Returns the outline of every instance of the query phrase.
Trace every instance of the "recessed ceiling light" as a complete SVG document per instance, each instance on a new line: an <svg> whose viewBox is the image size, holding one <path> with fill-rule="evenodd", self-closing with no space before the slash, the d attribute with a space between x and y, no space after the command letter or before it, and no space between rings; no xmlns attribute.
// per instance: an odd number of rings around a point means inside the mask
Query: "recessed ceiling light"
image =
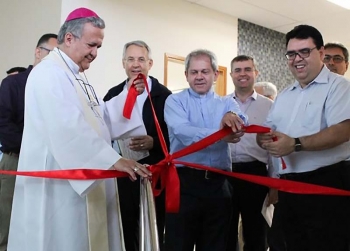
<svg viewBox="0 0 350 251"><path fill-rule="evenodd" d="M347 9L350 9L350 1L348 0L326 0L340 6Z"/></svg>

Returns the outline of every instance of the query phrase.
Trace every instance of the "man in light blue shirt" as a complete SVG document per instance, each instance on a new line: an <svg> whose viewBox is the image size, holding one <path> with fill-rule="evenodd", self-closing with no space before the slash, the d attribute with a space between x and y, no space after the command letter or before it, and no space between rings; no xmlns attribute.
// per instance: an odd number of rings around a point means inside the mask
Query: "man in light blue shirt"
<svg viewBox="0 0 350 251"><path fill-rule="evenodd" d="M285 169L279 168L280 178L285 179L350 190L350 166L348 160L350 156L350 108L350 83L342 76L332 73L322 62L325 53L322 36L318 30L308 25L299 25L286 34L287 58L289 68L296 80L294 84L284 90L278 95L272 108L269 113L266 123L275 131L271 133L258 135L257 139L260 146L268 151L275 157L282 157L286 165ZM348 241L350 229L350 197L302 195L280 192L278 209L288 251L312 250L323 251L335 250L340 251L349 250ZM272 142L274 136L278 137L278 141Z"/></svg>
<svg viewBox="0 0 350 251"><path fill-rule="evenodd" d="M185 74L190 87L179 93L170 95L165 103L165 120L168 126L170 143L170 153L176 152L204 138L215 132L224 126L232 127L232 134L210 146L198 152L179 158L183 161L209 166L228 171L232 169L228 142L237 143L243 134L239 130L247 121L247 117L243 115L235 101L228 97L220 97L214 93L212 86L218 75L218 66L216 58L212 52L205 50L197 50L190 53L185 59ZM195 244L197 251L211 250L220 251L225 251L228 236L229 222L231 215L231 194L228 183L225 177L214 173L183 166L177 166L180 182L180 189L181 193L179 213L166 215L166 225L165 246L167 251L193 251Z"/></svg>

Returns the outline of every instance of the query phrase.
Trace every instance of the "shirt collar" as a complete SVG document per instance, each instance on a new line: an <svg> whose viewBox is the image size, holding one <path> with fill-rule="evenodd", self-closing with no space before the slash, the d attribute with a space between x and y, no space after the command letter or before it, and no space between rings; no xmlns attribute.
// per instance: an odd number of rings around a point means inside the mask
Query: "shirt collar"
<svg viewBox="0 0 350 251"><path fill-rule="evenodd" d="M190 94L195 97L200 98L209 98L213 96L214 96L214 92L212 87L206 94L199 94L195 92L192 88L190 88L188 89Z"/></svg>
<svg viewBox="0 0 350 251"><path fill-rule="evenodd" d="M252 94L253 95L251 95L246 99L248 100L249 99L256 100L258 95L256 91L254 90ZM232 96L235 100L237 98L236 93L237 92L233 92Z"/></svg>
<svg viewBox="0 0 350 251"><path fill-rule="evenodd" d="M330 71L328 68L323 65L322 69L315 79L308 84L305 88L313 84L327 84L328 82L328 78ZM297 88L301 88L300 85L301 84L297 81L295 81L291 87L290 86L289 90L293 90Z"/></svg>
<svg viewBox="0 0 350 251"><path fill-rule="evenodd" d="M79 69L80 67L66 54L61 50L56 47L57 48L54 48L53 52L57 53L65 62L66 63L67 63L69 68L75 73L73 74L79 74Z"/></svg>

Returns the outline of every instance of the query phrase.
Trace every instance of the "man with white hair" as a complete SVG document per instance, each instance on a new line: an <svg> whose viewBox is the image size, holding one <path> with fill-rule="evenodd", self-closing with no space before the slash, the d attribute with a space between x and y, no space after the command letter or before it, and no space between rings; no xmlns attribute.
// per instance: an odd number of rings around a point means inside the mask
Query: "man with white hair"
<svg viewBox="0 0 350 251"><path fill-rule="evenodd" d="M153 65L153 61L150 48L144 41L139 40L129 42L124 45L122 61L127 77L123 82L109 90L104 99L105 102L120 94L131 85L140 72L147 77L147 82L150 93L150 99L146 91L137 97L138 108L143 116L143 121L148 135L141 135L132 138L129 146L131 150L140 152L144 151L148 151L149 155L140 160L139 163L155 164L165 158L158 135L152 113L151 101L154 106L155 112L167 145L169 147L168 131L167 126L164 120L164 106L166 98L172 93L155 78L148 74ZM139 221L140 207L139 203L140 199L140 182L133 182L129 179L118 179L118 187L125 245L127 251L139 251ZM155 198L155 203L160 250L162 250L164 226L165 222L165 192Z"/></svg>
<svg viewBox="0 0 350 251"><path fill-rule="evenodd" d="M257 82L256 84L255 82L254 88L257 93L266 97L272 100L273 100L276 98L277 94L277 88L273 83L269 82Z"/></svg>
<svg viewBox="0 0 350 251"><path fill-rule="evenodd" d="M131 179L136 180L136 174L148 178L151 174L146 167L133 160L122 158L110 145L113 128L117 127L118 133L126 129L127 125L120 126L116 123L111 124L112 113L119 117L119 112L108 112L106 103L98 100L93 88L85 77L78 72L84 73L97 56L97 52L103 43L105 23L94 11L84 8L80 8L71 12L60 29L57 40L58 44L31 72L28 78L25 91L24 129L19 158L18 171L29 171L65 170L78 168L108 170L116 170L128 173ZM98 251L121 251L123 244L119 228L118 200L115 179L95 180L77 180L41 179L17 176L16 180L11 219L8 250L13 251ZM135 85L136 91L143 87Z"/></svg>

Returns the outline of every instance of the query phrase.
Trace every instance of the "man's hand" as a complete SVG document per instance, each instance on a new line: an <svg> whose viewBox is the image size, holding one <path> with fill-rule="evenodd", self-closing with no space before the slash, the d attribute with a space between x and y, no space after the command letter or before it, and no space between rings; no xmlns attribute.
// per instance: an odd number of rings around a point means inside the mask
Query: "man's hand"
<svg viewBox="0 0 350 251"><path fill-rule="evenodd" d="M128 173L131 180L137 180L136 174L137 174L143 177L151 177L152 175L152 173L147 169L147 165L143 165L136 162L136 161L124 158L120 158L111 168L119 171Z"/></svg>
<svg viewBox="0 0 350 251"><path fill-rule="evenodd" d="M274 131L276 132L272 132L272 135L277 137L277 141L271 142L265 142L261 144L261 147L267 150L272 156L276 157L280 157L288 155L293 152L294 152L295 146L295 142L294 138L292 138L285 134L278 132Z"/></svg>
<svg viewBox="0 0 350 251"><path fill-rule="evenodd" d="M258 133L256 139L257 144L258 144L262 149L264 144L273 142L273 138L276 136L271 132L267 133Z"/></svg>
<svg viewBox="0 0 350 251"><path fill-rule="evenodd" d="M137 91L139 95L143 93L145 89L145 85L143 79L136 79L137 77L137 76L133 78L128 81L127 86L128 91L129 89L132 85L132 84L134 80L135 80L134 84L136 85L132 88L136 88L136 92Z"/></svg>
<svg viewBox="0 0 350 251"><path fill-rule="evenodd" d="M272 204L276 204L278 201L278 190L276 189L270 188L269 190L268 197L267 206L271 205Z"/></svg>
<svg viewBox="0 0 350 251"><path fill-rule="evenodd" d="M235 133L241 130L242 125L244 125L244 121L236 114L231 112L227 112L223 117L221 123L221 128L222 128L226 126L230 127L234 133Z"/></svg>
<svg viewBox="0 0 350 251"><path fill-rule="evenodd" d="M244 132L243 131L239 131L236 133L232 133L224 137L223 140L229 143L236 143L240 141L240 139L244 134Z"/></svg>
<svg viewBox="0 0 350 251"><path fill-rule="evenodd" d="M145 136L140 136L134 137L132 138L129 146L131 150L136 151L142 151L149 150L153 148L153 145L154 141L152 137L148 135L143 135Z"/></svg>

